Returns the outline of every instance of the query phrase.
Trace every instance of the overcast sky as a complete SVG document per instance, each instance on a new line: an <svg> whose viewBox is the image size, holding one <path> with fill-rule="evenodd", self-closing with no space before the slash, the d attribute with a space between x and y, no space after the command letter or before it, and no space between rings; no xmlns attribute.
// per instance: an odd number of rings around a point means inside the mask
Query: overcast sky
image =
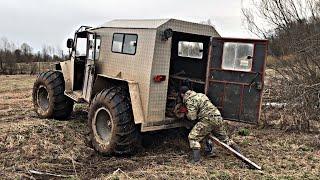
<svg viewBox="0 0 320 180"><path fill-rule="evenodd" d="M75 30L81 25L85 25L96 26L113 19L134 19L173 18L185 20L194 22L198 22L210 19L220 34L227 37L252 37L252 35L246 30L242 24L241 11L241 0L0 0L0 37L6 37L17 45L25 42L29 44L34 48L34 52L41 49L42 45L47 44L51 45L55 47L65 48L65 42L68 37L72 37Z"/></svg>

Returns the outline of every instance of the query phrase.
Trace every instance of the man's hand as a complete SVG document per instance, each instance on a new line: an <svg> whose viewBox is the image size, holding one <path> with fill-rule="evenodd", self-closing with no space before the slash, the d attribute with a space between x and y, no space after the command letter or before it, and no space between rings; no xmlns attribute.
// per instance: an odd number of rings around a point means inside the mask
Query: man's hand
<svg viewBox="0 0 320 180"><path fill-rule="evenodd" d="M185 113L185 115L188 111L186 107L182 105L179 110L179 113Z"/></svg>
<svg viewBox="0 0 320 180"><path fill-rule="evenodd" d="M186 115L188 111L186 107L182 104L177 104L174 110L175 116L180 119L183 119Z"/></svg>

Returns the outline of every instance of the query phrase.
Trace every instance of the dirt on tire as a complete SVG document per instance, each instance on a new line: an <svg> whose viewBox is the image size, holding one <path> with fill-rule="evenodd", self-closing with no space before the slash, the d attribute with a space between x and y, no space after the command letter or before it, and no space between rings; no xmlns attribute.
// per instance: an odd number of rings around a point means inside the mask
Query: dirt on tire
<svg viewBox="0 0 320 180"><path fill-rule="evenodd" d="M34 107L37 114L42 118L52 118L60 120L68 118L73 110L74 102L66 96L64 95L65 87L65 83L62 72L56 71L48 71L39 74L34 84L32 94ZM43 108L39 102L39 90L46 91L48 97L47 108Z"/></svg>
<svg viewBox="0 0 320 180"><path fill-rule="evenodd" d="M90 130L90 135L93 147L99 152L106 155L112 155L110 154L121 155L126 155L134 153L139 148L141 139L137 127L134 122L133 117L132 111L131 104L128 93L124 89L120 87L114 87L102 91L95 96L90 107L88 118L88 123ZM97 130L102 125L97 123L95 115L97 110L102 108L106 108L108 112L109 111L111 116L110 119L112 126L110 134L110 140L102 140L100 136L98 135Z"/></svg>

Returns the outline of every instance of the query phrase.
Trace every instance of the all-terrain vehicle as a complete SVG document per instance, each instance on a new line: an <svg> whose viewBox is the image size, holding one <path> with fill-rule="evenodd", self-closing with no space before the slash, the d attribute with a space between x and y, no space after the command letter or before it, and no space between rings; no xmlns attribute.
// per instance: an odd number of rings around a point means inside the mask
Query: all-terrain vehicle
<svg viewBox="0 0 320 180"><path fill-rule="evenodd" d="M90 128L93 146L99 152L107 154L123 154L133 152L140 141L139 132L152 131L186 126L186 122L177 118L173 112L180 100L178 95L179 87L188 80L189 86L197 92L205 93L220 110L225 120L239 121L252 124L257 123L260 115L264 77L267 40L257 40L226 38L221 38L218 32L212 26L171 19L162 19L160 20L114 20L95 28L83 26L76 31L74 38L67 41L67 47L71 49L70 59L55 65L55 69L50 71L41 73L35 83L33 90L33 100L35 109L38 115L43 118L66 119L72 112L74 103L89 103L88 123Z"/></svg>

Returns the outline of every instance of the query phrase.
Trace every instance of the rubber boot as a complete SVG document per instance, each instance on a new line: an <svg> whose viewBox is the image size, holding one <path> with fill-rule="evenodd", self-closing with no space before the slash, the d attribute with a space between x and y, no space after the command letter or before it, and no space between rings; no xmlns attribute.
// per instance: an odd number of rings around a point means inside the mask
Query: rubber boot
<svg viewBox="0 0 320 180"><path fill-rule="evenodd" d="M211 140L209 139L208 138L205 142L206 146L205 147L205 152L206 156L211 157L215 157L217 156L214 150L214 146Z"/></svg>
<svg viewBox="0 0 320 180"><path fill-rule="evenodd" d="M192 153L193 153L193 160L192 158L191 163L195 164L196 163L200 162L200 155L201 157L200 153L200 149L194 149Z"/></svg>

